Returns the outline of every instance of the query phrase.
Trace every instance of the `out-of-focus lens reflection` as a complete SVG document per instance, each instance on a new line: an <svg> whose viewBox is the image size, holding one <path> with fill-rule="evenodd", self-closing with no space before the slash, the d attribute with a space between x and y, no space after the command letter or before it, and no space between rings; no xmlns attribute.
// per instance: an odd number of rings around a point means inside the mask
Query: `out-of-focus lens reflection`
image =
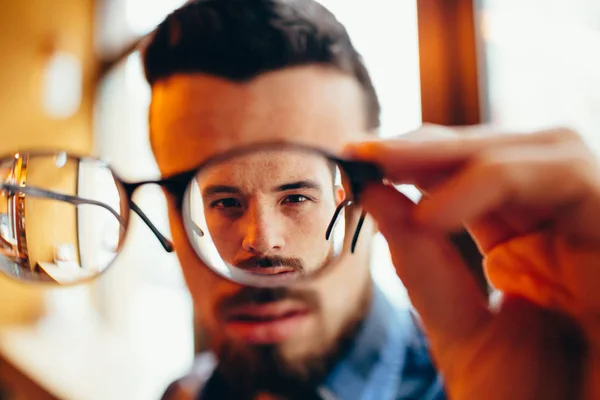
<svg viewBox="0 0 600 400"><path fill-rule="evenodd" d="M70 284L84 281L98 275L109 266L115 257L124 237L126 227L128 209L121 190L110 169L98 160L72 157L65 153L45 154L21 153L12 158L0 161L0 177L2 185L0 192L0 270L13 278L29 281L41 281L62 284Z"/></svg>
<svg viewBox="0 0 600 400"><path fill-rule="evenodd" d="M188 188L184 198L183 211L188 236L199 257L217 273L241 283L265 286L288 284L312 275L334 262L347 247L347 238L351 237L354 227L347 223L346 200L351 197L342 168L321 155L296 149L263 149L221 160L200 170Z"/></svg>

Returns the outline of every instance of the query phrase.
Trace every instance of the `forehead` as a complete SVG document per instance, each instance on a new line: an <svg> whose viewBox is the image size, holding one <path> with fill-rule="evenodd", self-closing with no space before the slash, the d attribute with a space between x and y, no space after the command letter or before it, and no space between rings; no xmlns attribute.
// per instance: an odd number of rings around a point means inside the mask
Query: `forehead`
<svg viewBox="0 0 600 400"><path fill-rule="evenodd" d="M328 68L316 66L306 66L271 72L260 76L249 82L237 83L210 76L197 74L176 75L157 83L153 87L150 121L151 139L157 162L164 176L185 170L220 152L255 142L274 140L285 140L309 144L331 151L337 151L347 142L360 139L365 135L366 117L362 88L354 78Z"/></svg>
<svg viewBox="0 0 600 400"><path fill-rule="evenodd" d="M198 175L198 182L201 186L214 185L231 185L251 189L270 188L283 184L304 181L313 181L320 184L324 180L329 180L331 176L331 170L326 158L320 156L297 151L272 151L268 152L258 152L236 157L226 161L218 163L207 168Z"/></svg>

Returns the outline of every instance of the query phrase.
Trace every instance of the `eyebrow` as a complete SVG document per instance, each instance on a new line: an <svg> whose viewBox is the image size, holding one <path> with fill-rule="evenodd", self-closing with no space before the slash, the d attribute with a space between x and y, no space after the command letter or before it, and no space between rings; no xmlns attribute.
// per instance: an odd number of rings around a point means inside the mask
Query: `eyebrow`
<svg viewBox="0 0 600 400"><path fill-rule="evenodd" d="M206 197L214 195L223 193L232 194L239 194L240 192L241 191L237 188L233 186L221 185L210 185L212 186L208 186L202 191L202 195Z"/></svg>
<svg viewBox="0 0 600 400"><path fill-rule="evenodd" d="M277 186L272 189L273 192L282 192L291 190L304 189L321 190L321 186L317 182L310 180L303 180L305 181L300 181L288 183ZM223 185L210 185L202 190L202 196L207 197L219 194L240 194L241 190L235 186Z"/></svg>
<svg viewBox="0 0 600 400"><path fill-rule="evenodd" d="M274 188L273 191L280 192L284 191L302 189L306 189L321 190L321 186L317 182L310 180L305 180L303 181L299 181L280 185Z"/></svg>

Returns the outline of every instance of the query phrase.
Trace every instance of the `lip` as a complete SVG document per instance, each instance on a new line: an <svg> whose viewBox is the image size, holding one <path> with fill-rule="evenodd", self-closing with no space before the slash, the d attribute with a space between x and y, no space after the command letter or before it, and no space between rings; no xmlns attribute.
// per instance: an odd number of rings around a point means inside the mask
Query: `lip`
<svg viewBox="0 0 600 400"><path fill-rule="evenodd" d="M301 272L294 269L278 267L257 267L244 269L242 270L252 276L260 278L264 283L279 284L285 284L290 281L298 280L302 276Z"/></svg>
<svg viewBox="0 0 600 400"><path fill-rule="evenodd" d="M279 301L270 303L258 305L246 305L237 307L229 311L225 319L225 329L228 334L248 343L255 344L272 344L282 342L290 338L301 329L301 327L309 321L311 314L310 310L305 306L296 302L286 301Z"/></svg>
<svg viewBox="0 0 600 400"><path fill-rule="evenodd" d="M297 271L295 269L287 267L281 267L262 267L242 268L246 271L258 275L267 275L297 274Z"/></svg>
<svg viewBox="0 0 600 400"><path fill-rule="evenodd" d="M234 276L235 276L242 280L249 279L250 281L260 279L260 286L283 286L300 279L304 276L300 271L283 269L280 267L273 267L273 269L277 269L277 272L272 271L268 271L271 267L266 268L262 267L250 268L230 267Z"/></svg>

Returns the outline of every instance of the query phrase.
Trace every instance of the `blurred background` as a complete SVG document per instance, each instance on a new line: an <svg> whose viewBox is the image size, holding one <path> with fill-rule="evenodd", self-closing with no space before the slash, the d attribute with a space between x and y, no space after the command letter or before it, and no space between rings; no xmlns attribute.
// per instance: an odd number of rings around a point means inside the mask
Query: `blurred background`
<svg viewBox="0 0 600 400"><path fill-rule="evenodd" d="M577 128L592 148L600 154L600 3L596 0L420 0L352 2L341 0L322 0L345 24L371 72L382 103L382 135L389 136L405 132L425 122L453 125L493 123L519 130L558 124ZM93 283L70 288L51 289L27 286L0 275L0 399L158 399L170 382L185 373L197 352L202 349L202 334L195 328L192 306L175 255L167 254L148 230L134 216L123 252L107 273ZM147 109L151 95L142 73L137 42L184 0L3 0L0 23L0 153L5 154L24 149L62 149L104 158L126 180L156 178L158 173L147 139ZM373 275L396 301L409 306L402 286L394 274L384 240L377 236L373 264ZM164 197L158 189L147 187L137 194L136 201L163 233L169 233ZM478 253L465 237L456 239L483 285Z"/></svg>

